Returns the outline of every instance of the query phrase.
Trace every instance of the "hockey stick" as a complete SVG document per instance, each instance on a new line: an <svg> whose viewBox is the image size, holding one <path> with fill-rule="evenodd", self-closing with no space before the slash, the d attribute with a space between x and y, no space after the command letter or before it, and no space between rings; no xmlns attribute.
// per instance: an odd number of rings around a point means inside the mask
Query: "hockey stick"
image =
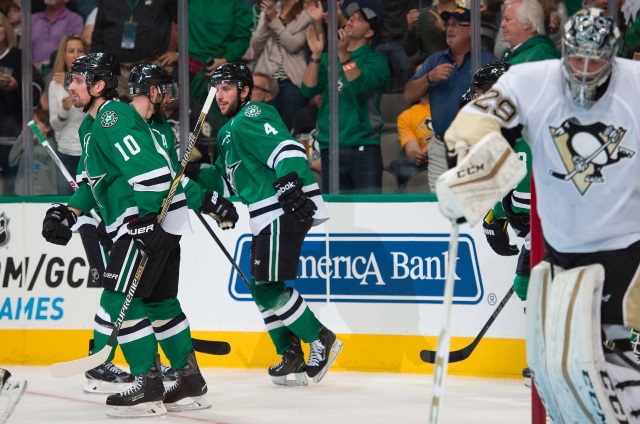
<svg viewBox="0 0 640 424"><path fill-rule="evenodd" d="M127 293L122 307L110 336L106 345L97 353L75 360L53 364L51 367L51 372L54 377L66 377L79 374L87 370L94 368L107 360L116 342L118 334L123 323L127 312L148 261L148 256L143 253L142 258ZM157 221L158 225L162 224L167 214L174 195L180 182L188 161L191 152L199 135L202 125L216 94L217 90L212 87L209 92L198 120L191 135L182 160L163 204Z"/></svg>
<svg viewBox="0 0 640 424"><path fill-rule="evenodd" d="M472 353L490 327L509 300L514 292L514 288L512 286L495 310L482 329L471 344L461 349L449 352L449 358L448 360L450 363L462 361L468 358ZM420 353L421 360L427 363L435 363L436 357L436 351L426 350L422 350Z"/></svg>
<svg viewBox="0 0 640 424"><path fill-rule="evenodd" d="M34 133L51 158L54 160L58 168L62 173L74 191L78 190L78 185L71 176L55 151L51 147L50 143L48 141L36 126L33 120L27 124ZM192 343L194 346L194 350L203 353L215 355L227 355L230 351L230 347L229 343L221 341L215 341L203 340L192 338ZM92 217L101 223L101 217L93 210L91 210Z"/></svg>
<svg viewBox="0 0 640 424"><path fill-rule="evenodd" d="M246 276L224 246L213 230L208 224L200 212L196 211L197 216L223 253L232 265L242 278L248 287L250 287L250 283Z"/></svg>

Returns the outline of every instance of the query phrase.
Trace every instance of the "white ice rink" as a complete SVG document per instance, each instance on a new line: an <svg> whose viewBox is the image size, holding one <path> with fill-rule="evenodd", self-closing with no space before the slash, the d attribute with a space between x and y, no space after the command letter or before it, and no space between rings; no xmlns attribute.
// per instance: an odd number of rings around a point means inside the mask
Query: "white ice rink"
<svg viewBox="0 0 640 424"><path fill-rule="evenodd" d="M427 424L433 375L347 372L329 372L320 384L315 385L310 380L309 387L282 387L271 384L265 369L236 369L202 368L209 387L208 397L214 406L209 410L168 414L158 418L111 419L106 416L105 395L87 394L83 392L84 378L80 376L59 380L51 376L47 367L8 366L0 365L12 371L13 376L28 379L28 388L8 422L16 424L70 423L126 423L147 424L164 423L265 424ZM530 423L530 390L524 386L521 379L495 379L447 376L442 422L449 424L521 424Z"/></svg>

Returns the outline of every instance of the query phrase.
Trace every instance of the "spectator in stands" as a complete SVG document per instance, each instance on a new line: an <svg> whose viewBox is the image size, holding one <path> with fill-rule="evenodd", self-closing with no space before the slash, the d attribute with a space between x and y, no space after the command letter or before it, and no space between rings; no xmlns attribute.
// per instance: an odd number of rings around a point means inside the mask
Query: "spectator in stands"
<svg viewBox="0 0 640 424"><path fill-rule="evenodd" d="M79 127L86 115L81 109L73 107L69 93L64 88L65 74L70 68L75 59L88 53L86 43L83 37L77 34L69 34L62 38L59 46L53 68L53 76L48 88L50 123L54 131L58 149L58 154L63 164L72 176L76 175L82 151L78 133ZM58 193L63 194L72 194L73 190L60 172L57 177L58 183Z"/></svg>
<svg viewBox="0 0 640 424"><path fill-rule="evenodd" d="M305 57L307 52L306 28L313 21L302 1L296 0L262 0L260 4L261 13L258 26L251 37L251 47L254 52L261 52L258 57L255 68L255 72L265 73L275 78L279 86L279 93L273 103L280 114L286 126L291 130L296 113L305 106L307 102L300 92L300 87L306 67Z"/></svg>
<svg viewBox="0 0 640 424"><path fill-rule="evenodd" d="M9 22L13 28L16 35L17 41L17 46L21 46L22 25L21 20L21 7L19 3L15 1L11 0L2 0L0 3L0 11L5 14Z"/></svg>
<svg viewBox="0 0 640 424"><path fill-rule="evenodd" d="M100 0L69 0L67 5L69 9L81 15L86 24L88 18L95 9L97 9L100 2Z"/></svg>
<svg viewBox="0 0 640 424"><path fill-rule="evenodd" d="M498 32L499 20L501 12L501 6L504 0L481 0L481 47L491 52L494 50L495 40Z"/></svg>
<svg viewBox="0 0 640 424"><path fill-rule="evenodd" d="M563 32L562 29L568 19L566 6L564 0L540 0L543 10L545 32L554 44L559 53L561 52L562 46L562 36Z"/></svg>
<svg viewBox="0 0 640 424"><path fill-rule="evenodd" d="M5 183L0 188L6 196L13 194L14 188L16 169L8 167L8 160L9 152L15 140L22 130L22 95L21 91L22 81L22 65L21 50L16 47L17 43L16 37L12 27L5 15L0 13L0 169ZM43 92L44 83L41 76L34 67L33 78L33 106L37 105Z"/></svg>
<svg viewBox="0 0 640 424"><path fill-rule="evenodd" d="M254 84L251 101L256 102L263 102L269 104L271 104L278 95L279 85L277 81L271 76L267 74L258 72L252 72Z"/></svg>
<svg viewBox="0 0 640 424"><path fill-rule="evenodd" d="M440 16L443 11L453 11L456 7L456 0L440 0L436 6L431 6L421 10L413 9L406 15L407 25L407 31L404 38L404 50L407 55L411 56L419 52L417 63L421 63L432 54L447 48L446 33L442 20Z"/></svg>
<svg viewBox="0 0 640 424"><path fill-rule="evenodd" d="M538 0L506 0L503 18L501 25L505 41L510 45L502 54L501 61L506 61L512 65L527 62L550 59L557 59L561 57L554 44L545 34L543 9Z"/></svg>
<svg viewBox="0 0 640 424"><path fill-rule="evenodd" d="M83 18L77 13L70 11L66 6L69 0L45 0L45 10L41 12L33 13L31 17L33 64L46 75L46 65L49 65L50 55L57 50L59 44L62 38L69 33L78 34L82 33L84 26Z"/></svg>
<svg viewBox="0 0 640 424"><path fill-rule="evenodd" d="M419 0L396 0L396 1L383 1L384 13L384 19L380 43L376 47L376 51L382 54L387 59L390 70L390 83L387 91L393 93L401 93L408 79L413 73L413 65L418 55L416 54L410 56L405 53L403 48L404 38L407 31L407 14L412 10L416 10L419 4Z"/></svg>
<svg viewBox="0 0 640 424"><path fill-rule="evenodd" d="M27 178L26 171L27 166L32 168L33 195L53 195L57 194L57 175L60 174L54 161L33 133L33 150L32 161L27 164L23 157L24 149L23 134L21 133L16 140L9 154L9 165L16 169L15 195L27 195L25 180ZM53 150L56 150L56 142L49 121L49 113L45 110L39 108L34 110L33 118L40 132L46 137Z"/></svg>
<svg viewBox="0 0 640 424"><path fill-rule="evenodd" d="M381 29L378 17L382 10L377 2L360 0L350 3L347 9L348 21L345 27L338 30L338 58L340 62L338 107L339 105L340 188L343 193L380 193L382 182L382 158L380 146L380 136L382 121L379 109L380 99L388 84L389 69L386 59L371 47L370 42ZM329 151L328 58L326 53L322 53L324 48L324 36L316 37L315 25L310 25L307 31L307 39L311 52L310 62L304 74L302 92L305 97L311 98L318 94L323 94L318 119L318 140L321 152L322 172L322 188L326 191L329 186Z"/></svg>
<svg viewBox="0 0 640 424"><path fill-rule="evenodd" d="M168 51L170 41L172 22L177 22L177 1L173 0L135 1L113 0L102 0L99 6L92 37L91 52L103 52L111 54L119 60L121 68L121 76L119 81L118 90L121 95L130 92L127 83L131 69L136 65L142 63L149 63L160 64L159 58ZM83 27L73 33L83 33Z"/></svg>
<svg viewBox="0 0 640 424"><path fill-rule="evenodd" d="M404 186L409 179L418 172L427 170L429 163L429 157L427 149L433 132L431 121L431 110L428 94L425 94L418 102L402 112L398 117L397 122L397 128L399 141L406 158L400 158L392 162L389 167L397 176L399 185ZM432 192L436 187L431 187Z"/></svg>
<svg viewBox="0 0 640 424"><path fill-rule="evenodd" d="M471 85L471 59L470 55L471 41L471 14L469 9L458 7L451 11L445 11L441 13L441 18L445 23L448 48L428 57L405 87L404 97L407 102L411 103L419 101L425 94L429 95L431 106L433 130L434 134L429 145L429 152L431 172L430 177L437 178L437 176L448 169L444 160L446 153L442 137L456 115L458 110L458 100ZM487 50L481 49L480 55L481 65L485 65L496 61L495 57ZM445 164L441 169L435 169L439 163Z"/></svg>
<svg viewBox="0 0 640 424"><path fill-rule="evenodd" d="M98 8L96 7L87 17L85 20L85 24L84 29L82 35L88 48L87 53L90 52L93 32L97 16Z"/></svg>

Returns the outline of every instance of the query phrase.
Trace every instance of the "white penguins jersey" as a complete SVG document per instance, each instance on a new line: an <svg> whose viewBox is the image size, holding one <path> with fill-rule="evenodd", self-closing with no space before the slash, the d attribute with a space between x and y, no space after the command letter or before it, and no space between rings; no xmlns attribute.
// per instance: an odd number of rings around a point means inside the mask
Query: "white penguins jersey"
<svg viewBox="0 0 640 424"><path fill-rule="evenodd" d="M553 248L561 252L587 252L622 249L640 239L640 121L640 62L615 58L608 88L604 95L588 110L576 107L570 96L560 59L521 64L511 67L486 94L463 107L444 136L450 149L456 141L464 140L472 144L489 132L523 125L532 151L532 169L537 195L537 211L540 218L544 236Z"/></svg>

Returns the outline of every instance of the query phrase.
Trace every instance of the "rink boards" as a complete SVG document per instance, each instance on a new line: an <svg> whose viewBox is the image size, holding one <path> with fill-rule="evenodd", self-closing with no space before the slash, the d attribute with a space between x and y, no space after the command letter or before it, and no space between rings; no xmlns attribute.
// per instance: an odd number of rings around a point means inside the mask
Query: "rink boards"
<svg viewBox="0 0 640 424"><path fill-rule="evenodd" d="M344 370L431 373L434 366L421 362L419 352L423 349L435 350L443 314L442 303L450 225L440 214L432 195L389 196L326 196L331 220L312 229L303 246L297 280L293 284L304 297L318 318L343 340L344 348L334 367ZM10 202L5 198L0 205L0 363L36 365L74 359L86 353L101 289L87 285L89 269L79 235L75 234L68 246L62 247L46 243L41 236L41 222L49 203L63 198L28 198L29 203ZM226 356L199 355L201 365L227 367L264 367L278 361L256 305L251 300L246 285L197 218L192 216L193 235L183 236L180 292L179 298L196 338L229 341L233 350ZM513 279L517 257L500 257L489 248L480 225L473 228L465 224L461 228L451 325L452 349L464 347L473 340L509 289ZM451 374L518 377L525 364L524 331L524 304L514 295L468 360L449 365ZM222 231L209 219L214 231L244 273L250 278L249 253L251 238L246 207L237 203L240 221L234 230Z"/></svg>

